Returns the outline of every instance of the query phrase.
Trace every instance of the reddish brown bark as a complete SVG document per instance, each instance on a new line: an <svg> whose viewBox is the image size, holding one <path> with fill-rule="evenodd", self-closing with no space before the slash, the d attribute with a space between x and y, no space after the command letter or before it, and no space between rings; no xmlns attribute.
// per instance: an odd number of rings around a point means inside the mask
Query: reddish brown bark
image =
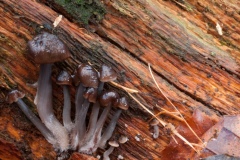
<svg viewBox="0 0 240 160"><path fill-rule="evenodd" d="M65 18L60 23L54 31L68 46L73 56L65 62L54 65L53 77L63 69L71 71L81 62L90 62L97 69L104 63L112 66L119 73L118 83L127 87L136 89L141 92L137 97L145 105L156 112L156 104L169 110L173 110L156 88L149 73L147 63L151 64L157 81L166 95L182 112L186 117L190 117L194 109L199 109L214 117L226 114L239 114L240 90L239 79L240 75L239 62L240 28L239 1L227 1L195 0L183 3L179 1L148 1L140 0L136 1L127 0L123 1L104 1L107 13L101 23L88 26L89 30L81 27ZM10 153L17 159L39 159L43 157L47 159L53 159L56 155L52 148L15 105L9 105L4 102L5 96L11 89L18 88L26 93L25 101L36 112L33 101L36 90L25 84L35 82L38 77L38 66L28 59L26 55L26 43L35 35L44 23L52 24L58 13L46 5L29 0L20 1L6 0L0 2L0 11L1 15L0 22L0 95L1 99L0 114L1 131L0 148L5 154L0 154L0 159L6 159ZM169 138L164 134L156 140L152 140L150 128L145 120L151 117L139 106L131 100L131 109L122 115L116 130L116 136L123 134L128 136L130 141L116 149L112 156L115 160L120 153L126 159L159 159L161 152L169 142ZM54 85L54 107L59 119L61 117L62 96L60 87ZM219 23L223 30L223 36L219 35L216 29L216 23ZM179 123L166 116L167 120L177 125ZM13 152L8 152L5 147L12 148ZM135 140L136 135L140 137L140 142Z"/></svg>

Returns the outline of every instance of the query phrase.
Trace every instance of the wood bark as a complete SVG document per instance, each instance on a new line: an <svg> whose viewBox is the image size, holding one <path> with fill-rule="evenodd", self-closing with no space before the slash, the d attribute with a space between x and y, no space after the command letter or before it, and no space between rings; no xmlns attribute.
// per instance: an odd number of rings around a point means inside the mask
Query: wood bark
<svg viewBox="0 0 240 160"><path fill-rule="evenodd" d="M198 109L212 116L232 115L240 113L239 103L240 99L240 65L240 27L240 3L236 0L214 0L169 1L151 0L121 0L111 1L107 0L102 3L106 9L106 13L102 21L97 24L91 24L85 29L70 19L64 18L53 31L61 40L65 42L71 51L72 57L65 61L54 65L53 72L53 82L58 73L62 70L68 70L71 74L78 64L82 62L90 62L97 70L104 63L113 67L119 74L117 81L120 85L141 91L136 97L156 114L160 110L156 105L172 111L175 111L157 89L150 75L147 64L150 63L159 86L170 100L187 117L191 117L193 110ZM26 93L24 100L37 115L33 102L36 90L28 86L27 83L34 83L38 78L39 66L29 59L26 53L26 45L39 31L44 24L52 24L60 12L42 3L30 0L5 0L0 2L0 44L0 99L0 159L53 159L57 156L52 147L22 113L16 105L9 105L5 103L5 97L9 91L16 88ZM125 135L129 138L128 142L117 148L111 156L115 160L119 154L126 159L134 160L145 159L161 159L161 152L168 144L171 138L166 136L161 130L161 136L157 139L153 139L149 125L147 121L151 116L128 96L130 103L130 110L122 114L115 132L114 138ZM54 83L54 107L57 117L61 119L61 107L63 103L61 88ZM106 88L112 88L124 95L128 95L122 90L109 84ZM164 120L169 121L177 125L178 121L164 115ZM217 23L221 26L223 35L219 34L216 28ZM136 135L141 140L136 142ZM72 99L75 96L72 91Z"/></svg>

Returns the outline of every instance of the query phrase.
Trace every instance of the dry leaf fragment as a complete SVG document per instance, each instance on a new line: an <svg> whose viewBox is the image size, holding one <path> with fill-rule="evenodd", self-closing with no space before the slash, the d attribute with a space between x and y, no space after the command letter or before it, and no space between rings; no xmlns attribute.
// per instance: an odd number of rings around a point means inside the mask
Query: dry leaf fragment
<svg viewBox="0 0 240 160"><path fill-rule="evenodd" d="M204 136L205 139L212 137L208 143L206 147L209 150L216 154L225 154L236 157L240 158L240 148L239 150L240 142L240 115L236 116L224 116L223 120L218 123L214 126L208 131L207 132L211 132L212 134L212 136L205 136L208 134L206 133Z"/></svg>
<svg viewBox="0 0 240 160"><path fill-rule="evenodd" d="M61 21L62 19L62 15L59 15L55 20L53 24L54 28L58 26L58 25Z"/></svg>

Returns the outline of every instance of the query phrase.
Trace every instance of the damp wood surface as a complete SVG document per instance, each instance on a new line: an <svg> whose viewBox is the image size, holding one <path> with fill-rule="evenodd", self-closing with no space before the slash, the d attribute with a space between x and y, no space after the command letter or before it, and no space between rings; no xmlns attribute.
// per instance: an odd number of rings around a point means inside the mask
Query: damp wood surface
<svg viewBox="0 0 240 160"><path fill-rule="evenodd" d="M36 90L28 86L27 83L34 83L38 78L39 66L28 59L26 52L26 43L42 30L42 26L51 25L60 13L65 17L53 31L70 49L72 57L65 61L54 65L52 80L56 80L56 75L62 70L66 70L72 73L79 63L89 62L98 70L103 63L112 67L119 74L116 82L126 87L138 90L140 94L136 95L139 101L155 113L161 110L155 104L171 111L175 111L166 100L158 91L152 79L148 69L148 63L150 63L157 82L165 94L186 118L191 116L194 110L198 109L217 119L225 115L235 115L240 113L240 64L240 2L236 0L229 1L225 0L197 0L181 1L169 0L165 1L155 0L106 0L101 2L105 8L106 13L100 22L83 26L65 12L53 1L50 6L44 1L20 0L0 0L0 7L0 128L0 159L54 159L56 154L51 146L23 114L15 104L9 105L5 103L5 96L11 89L18 89L26 93L24 100L37 115L36 109L33 102ZM151 116L128 96L130 103L130 109L122 114L115 132L115 138L125 134L129 139L127 143L122 145L113 152L110 158L115 159L120 155L129 160L150 159L161 159L162 152L169 142L171 138L161 131L161 137L153 140L148 122ZM61 119L62 93L61 88L54 83L53 87L54 99L54 110L58 118ZM164 120L177 126L179 122L168 116L163 116ZM111 88L117 91L122 95L127 95L124 91L107 83L107 88ZM217 22L222 29L223 35L219 34L216 28ZM74 154L71 159L78 159L79 155ZM137 135L140 141L135 140ZM71 100L74 101L74 93Z"/></svg>

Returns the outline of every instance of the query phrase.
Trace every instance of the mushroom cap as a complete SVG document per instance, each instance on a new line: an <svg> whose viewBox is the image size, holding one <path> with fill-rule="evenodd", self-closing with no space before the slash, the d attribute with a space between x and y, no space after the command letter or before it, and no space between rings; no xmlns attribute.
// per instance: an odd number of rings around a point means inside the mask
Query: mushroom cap
<svg viewBox="0 0 240 160"><path fill-rule="evenodd" d="M116 106L117 104L117 99L119 98L119 94L117 92L113 91L105 91L101 93L99 97L99 102L101 106L105 106L106 107L110 105L112 105Z"/></svg>
<svg viewBox="0 0 240 160"><path fill-rule="evenodd" d="M77 71L77 76L79 77L80 81L83 85L83 86L88 87L90 87L97 88L99 83L98 76L98 74L96 70L94 70L94 68L87 64L82 64L78 66Z"/></svg>
<svg viewBox="0 0 240 160"><path fill-rule="evenodd" d="M159 123L160 122L156 119L153 119L150 124L152 126L158 125Z"/></svg>
<svg viewBox="0 0 240 160"><path fill-rule="evenodd" d="M99 78L101 82L107 82L115 80L117 77L117 75L115 71L110 67L104 64L103 64L101 69L100 72L100 76Z"/></svg>
<svg viewBox="0 0 240 160"><path fill-rule="evenodd" d="M89 102L91 102L95 103L97 99L97 90L98 89L94 88L90 87L92 88L86 88L88 89L84 92L83 96L86 100L87 98Z"/></svg>
<svg viewBox="0 0 240 160"><path fill-rule="evenodd" d="M127 110L129 107L129 105L126 97L122 97L118 99L117 100L117 106L115 106L123 110Z"/></svg>
<svg viewBox="0 0 240 160"><path fill-rule="evenodd" d="M47 63L53 63L59 61L61 61L69 57L70 57L70 53L66 45L56 36L52 34L46 32L42 32L44 33L38 35L28 42L28 50L29 54L33 59L36 63L42 64Z"/></svg>
<svg viewBox="0 0 240 160"><path fill-rule="evenodd" d="M14 91L9 92L6 98L7 103L12 104L13 102L17 102L19 98L20 98L20 99L24 97L26 95L24 93L17 90L12 90Z"/></svg>
<svg viewBox="0 0 240 160"><path fill-rule="evenodd" d="M119 139L119 143L123 144L127 142L129 140L127 136L125 136L121 135Z"/></svg>
<svg viewBox="0 0 240 160"><path fill-rule="evenodd" d="M58 75L56 83L59 85L72 85L72 78L70 74L66 71L62 71L62 73L61 71L59 75Z"/></svg>
<svg viewBox="0 0 240 160"><path fill-rule="evenodd" d="M119 143L118 145L117 141L109 141L108 144L113 147L119 147Z"/></svg>

